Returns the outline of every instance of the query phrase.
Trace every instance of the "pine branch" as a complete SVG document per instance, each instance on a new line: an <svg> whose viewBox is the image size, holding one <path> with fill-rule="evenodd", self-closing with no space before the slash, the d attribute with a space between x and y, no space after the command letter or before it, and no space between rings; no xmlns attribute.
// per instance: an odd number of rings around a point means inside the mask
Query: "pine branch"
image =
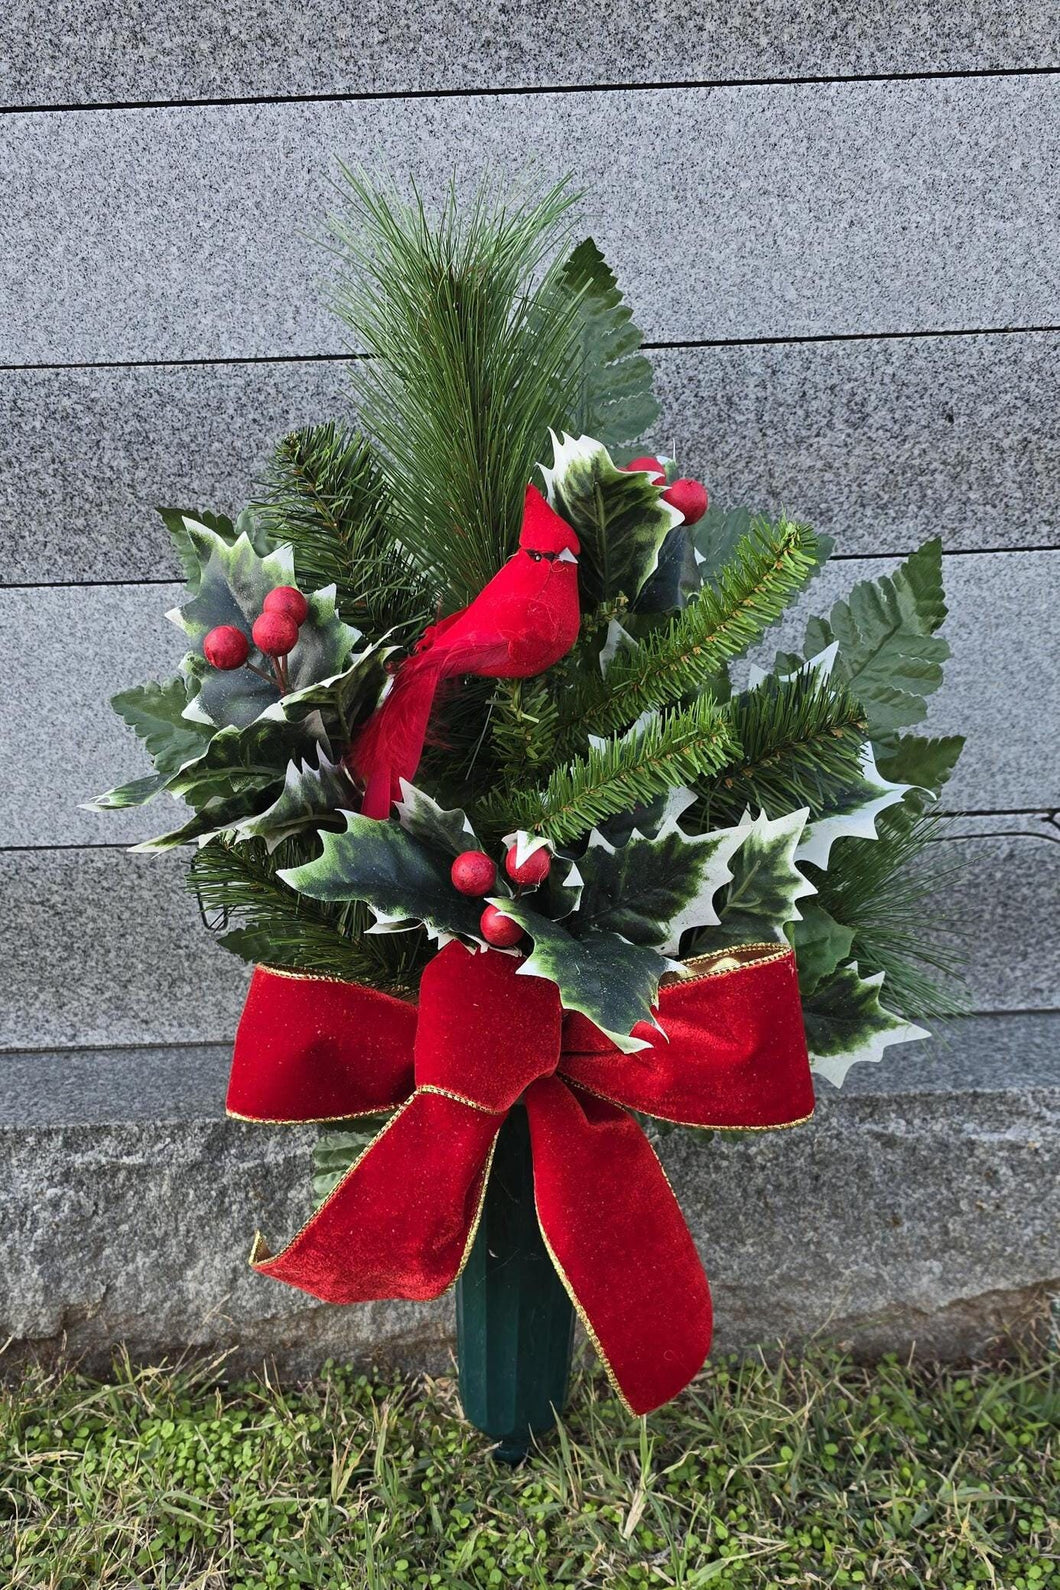
<svg viewBox="0 0 1060 1590"><path fill-rule="evenodd" d="M863 975L884 971L890 1001L906 1019L914 1020L959 1014L967 1009L967 997L961 983L964 947L953 930L938 921L937 903L959 868L940 866L929 849L941 837L945 822L935 813L921 815L901 805L878 818L876 840L845 838L836 842L827 872L810 868L821 904L835 920L854 931L852 953Z"/></svg>
<svg viewBox="0 0 1060 1590"><path fill-rule="evenodd" d="M725 718L707 696L682 711L658 714L620 736L591 746L587 754L554 771L543 791L510 794L483 807L484 822L502 830L519 828L544 835L559 845L576 839L607 818L647 802L673 786L704 783L738 750Z"/></svg>
<svg viewBox="0 0 1060 1590"><path fill-rule="evenodd" d="M775 817L807 805L812 819L826 811L837 789L845 788L860 770L859 755L867 734L861 709L844 685L815 672L801 673L786 681L768 679L760 686L736 696L722 709L740 753L708 783L699 816L704 828L737 821L748 806Z"/></svg>
<svg viewBox="0 0 1060 1590"><path fill-rule="evenodd" d="M333 294L333 306L371 358L358 360L352 374L364 426L379 441L401 541L438 583L450 608L464 604L480 590L513 551L518 536L525 486L545 449L549 426L570 409L577 382L579 296L563 281L563 259L546 263L570 235L566 216L575 199L565 183L513 203L497 201L486 184L465 209L452 187L437 216L429 219L418 193L409 204L344 169L345 213L331 220L330 233L344 272Z"/></svg>
<svg viewBox="0 0 1060 1590"><path fill-rule="evenodd" d="M431 604L429 586L393 536L384 478L369 443L360 435L332 421L293 432L280 441L266 470L264 500L256 506L259 520L274 539L292 543L298 579L310 590L335 583L339 615L373 641L392 630L414 629L429 619Z"/></svg>
<svg viewBox="0 0 1060 1590"><path fill-rule="evenodd" d="M245 960L394 989L413 985L423 946L423 933L363 936L372 919L367 907L358 902L335 906L302 897L275 876L277 869L304 861L312 853L303 842L288 841L269 855L260 841L236 845L214 840L197 851L189 869L188 888L197 896L203 916L222 945Z"/></svg>
<svg viewBox="0 0 1060 1590"><path fill-rule="evenodd" d="M775 526L759 520L738 546L733 560L722 570L715 586L707 586L665 627L647 636L639 645L619 649L605 676L589 671L583 676L563 714L558 739L559 754L571 754L580 749L588 735L610 735L633 721L643 712L695 696L708 687L724 663L742 652L774 622L815 569L818 551L817 539L809 528L786 520Z"/></svg>

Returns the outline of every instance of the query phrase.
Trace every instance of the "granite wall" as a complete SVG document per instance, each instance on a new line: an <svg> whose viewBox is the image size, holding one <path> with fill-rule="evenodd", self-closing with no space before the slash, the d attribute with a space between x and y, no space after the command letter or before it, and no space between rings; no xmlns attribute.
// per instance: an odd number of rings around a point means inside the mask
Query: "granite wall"
<svg viewBox="0 0 1060 1590"><path fill-rule="evenodd" d="M928 727L968 733L947 846L958 868L945 908L968 923L972 1014L941 1042L908 1051L824 1097L816 1124L780 1143L670 1146L671 1166L718 1284L719 1336L728 1343L833 1330L866 1350L912 1342L961 1353L1034 1313L1060 1273L1056 1219L1058 939L1060 448L1056 386L1060 315L1060 26L1054 6L757 4L523 8L373 3L341 17L329 6L88 4L72 12L26 0L0 22L0 566L1 760L0 1212L5 1232L0 1341L70 1346L100 1358L118 1338L149 1354L193 1343L272 1353L300 1369L324 1352L435 1361L449 1337L448 1308L317 1309L246 1271L241 1236L264 1219L277 1237L297 1223L306 1195L306 1138L222 1122L223 1069L246 975L208 940L178 882L180 859L129 856L122 846L145 833L143 814L93 816L77 802L136 771L134 740L104 709L105 697L177 657L176 633L160 619L178 569L150 505L160 501L237 509L276 434L341 409L348 348L317 294L327 263L305 230L328 209L335 158L412 170L429 194L456 171L574 171L586 190L587 224L619 271L652 348L665 412L658 432L722 500L786 507L839 537L839 555L812 593L815 607L937 532L944 538L953 659Z"/></svg>

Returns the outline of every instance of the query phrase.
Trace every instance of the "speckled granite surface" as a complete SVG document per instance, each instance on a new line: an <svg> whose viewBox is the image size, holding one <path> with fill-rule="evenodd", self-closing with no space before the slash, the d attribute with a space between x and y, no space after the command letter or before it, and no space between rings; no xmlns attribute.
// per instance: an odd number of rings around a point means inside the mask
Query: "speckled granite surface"
<svg viewBox="0 0 1060 1590"><path fill-rule="evenodd" d="M913 61L921 71L1009 69L1055 65L1060 57L1057 21L1051 7L1029 3L993 7L977 0L945 8L919 0L907 5L871 0L853 7L837 2L810 5L801 0L738 0L733 4L622 0L598 10L554 3L529 7L502 0L471 8L453 3L370 0L354 9L305 0L295 9L272 0L248 10L231 0L182 1L160 9L141 0L93 0L71 12L38 0L24 0L7 16L0 65L0 100L7 104L76 104L106 101L509 87L513 86L905 72Z"/></svg>
<svg viewBox="0 0 1060 1590"><path fill-rule="evenodd" d="M655 431L658 445L676 449L684 467L705 479L717 502L781 508L839 536L843 553L901 552L938 532L949 550L1056 545L1060 540L1060 415L1053 400L1060 333L657 350L652 355L663 412ZM346 365L340 362L0 371L0 522L4 527L6 582L151 579L180 573L152 504L162 502L234 511L247 499L271 443L290 428L349 411Z"/></svg>
<svg viewBox="0 0 1060 1590"><path fill-rule="evenodd" d="M1053 237L1060 189L1060 82L1050 75L729 89L658 90L136 110L2 118L0 160L10 197L0 216L0 363L26 364L342 352L339 332L311 287L327 263L303 231L335 201L328 185L333 156L414 173L430 199L457 169L469 184L483 169L576 174L587 193L585 224L618 268L652 342L1058 324L1060 260Z"/></svg>

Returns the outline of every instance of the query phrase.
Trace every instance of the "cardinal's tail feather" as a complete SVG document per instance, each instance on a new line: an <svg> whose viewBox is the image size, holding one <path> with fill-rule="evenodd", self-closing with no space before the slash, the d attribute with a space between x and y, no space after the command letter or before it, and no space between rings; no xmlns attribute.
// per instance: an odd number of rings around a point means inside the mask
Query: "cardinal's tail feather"
<svg viewBox="0 0 1060 1590"><path fill-rule="evenodd" d="M396 674L389 694L357 735L348 756L350 766L365 788L361 810L365 816L382 819L389 816L391 804L400 797L400 779L412 780L419 765L439 677L438 663L428 653L409 657Z"/></svg>

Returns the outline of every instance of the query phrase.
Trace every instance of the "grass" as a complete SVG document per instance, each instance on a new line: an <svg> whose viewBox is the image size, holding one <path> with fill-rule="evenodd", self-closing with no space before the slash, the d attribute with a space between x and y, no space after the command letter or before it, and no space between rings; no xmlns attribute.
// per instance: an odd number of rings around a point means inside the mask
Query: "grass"
<svg viewBox="0 0 1060 1590"><path fill-rule="evenodd" d="M1038 1360L959 1371L886 1362L867 1370L833 1355L802 1360L714 1362L689 1393L645 1422L624 1416L595 1369L578 1373L566 1422L541 1453L515 1472L492 1463L485 1440L462 1422L452 1379L369 1378L336 1368L306 1386L284 1387L265 1379L220 1385L216 1365L174 1371L117 1364L108 1382L35 1370L0 1393L0 1585L38 1590L177 1590L393 1590L397 1587L605 1587L616 1590L661 1586L730 1590L853 1585L1044 1590L1059 1586L1060 1388L1055 1368Z"/></svg>

